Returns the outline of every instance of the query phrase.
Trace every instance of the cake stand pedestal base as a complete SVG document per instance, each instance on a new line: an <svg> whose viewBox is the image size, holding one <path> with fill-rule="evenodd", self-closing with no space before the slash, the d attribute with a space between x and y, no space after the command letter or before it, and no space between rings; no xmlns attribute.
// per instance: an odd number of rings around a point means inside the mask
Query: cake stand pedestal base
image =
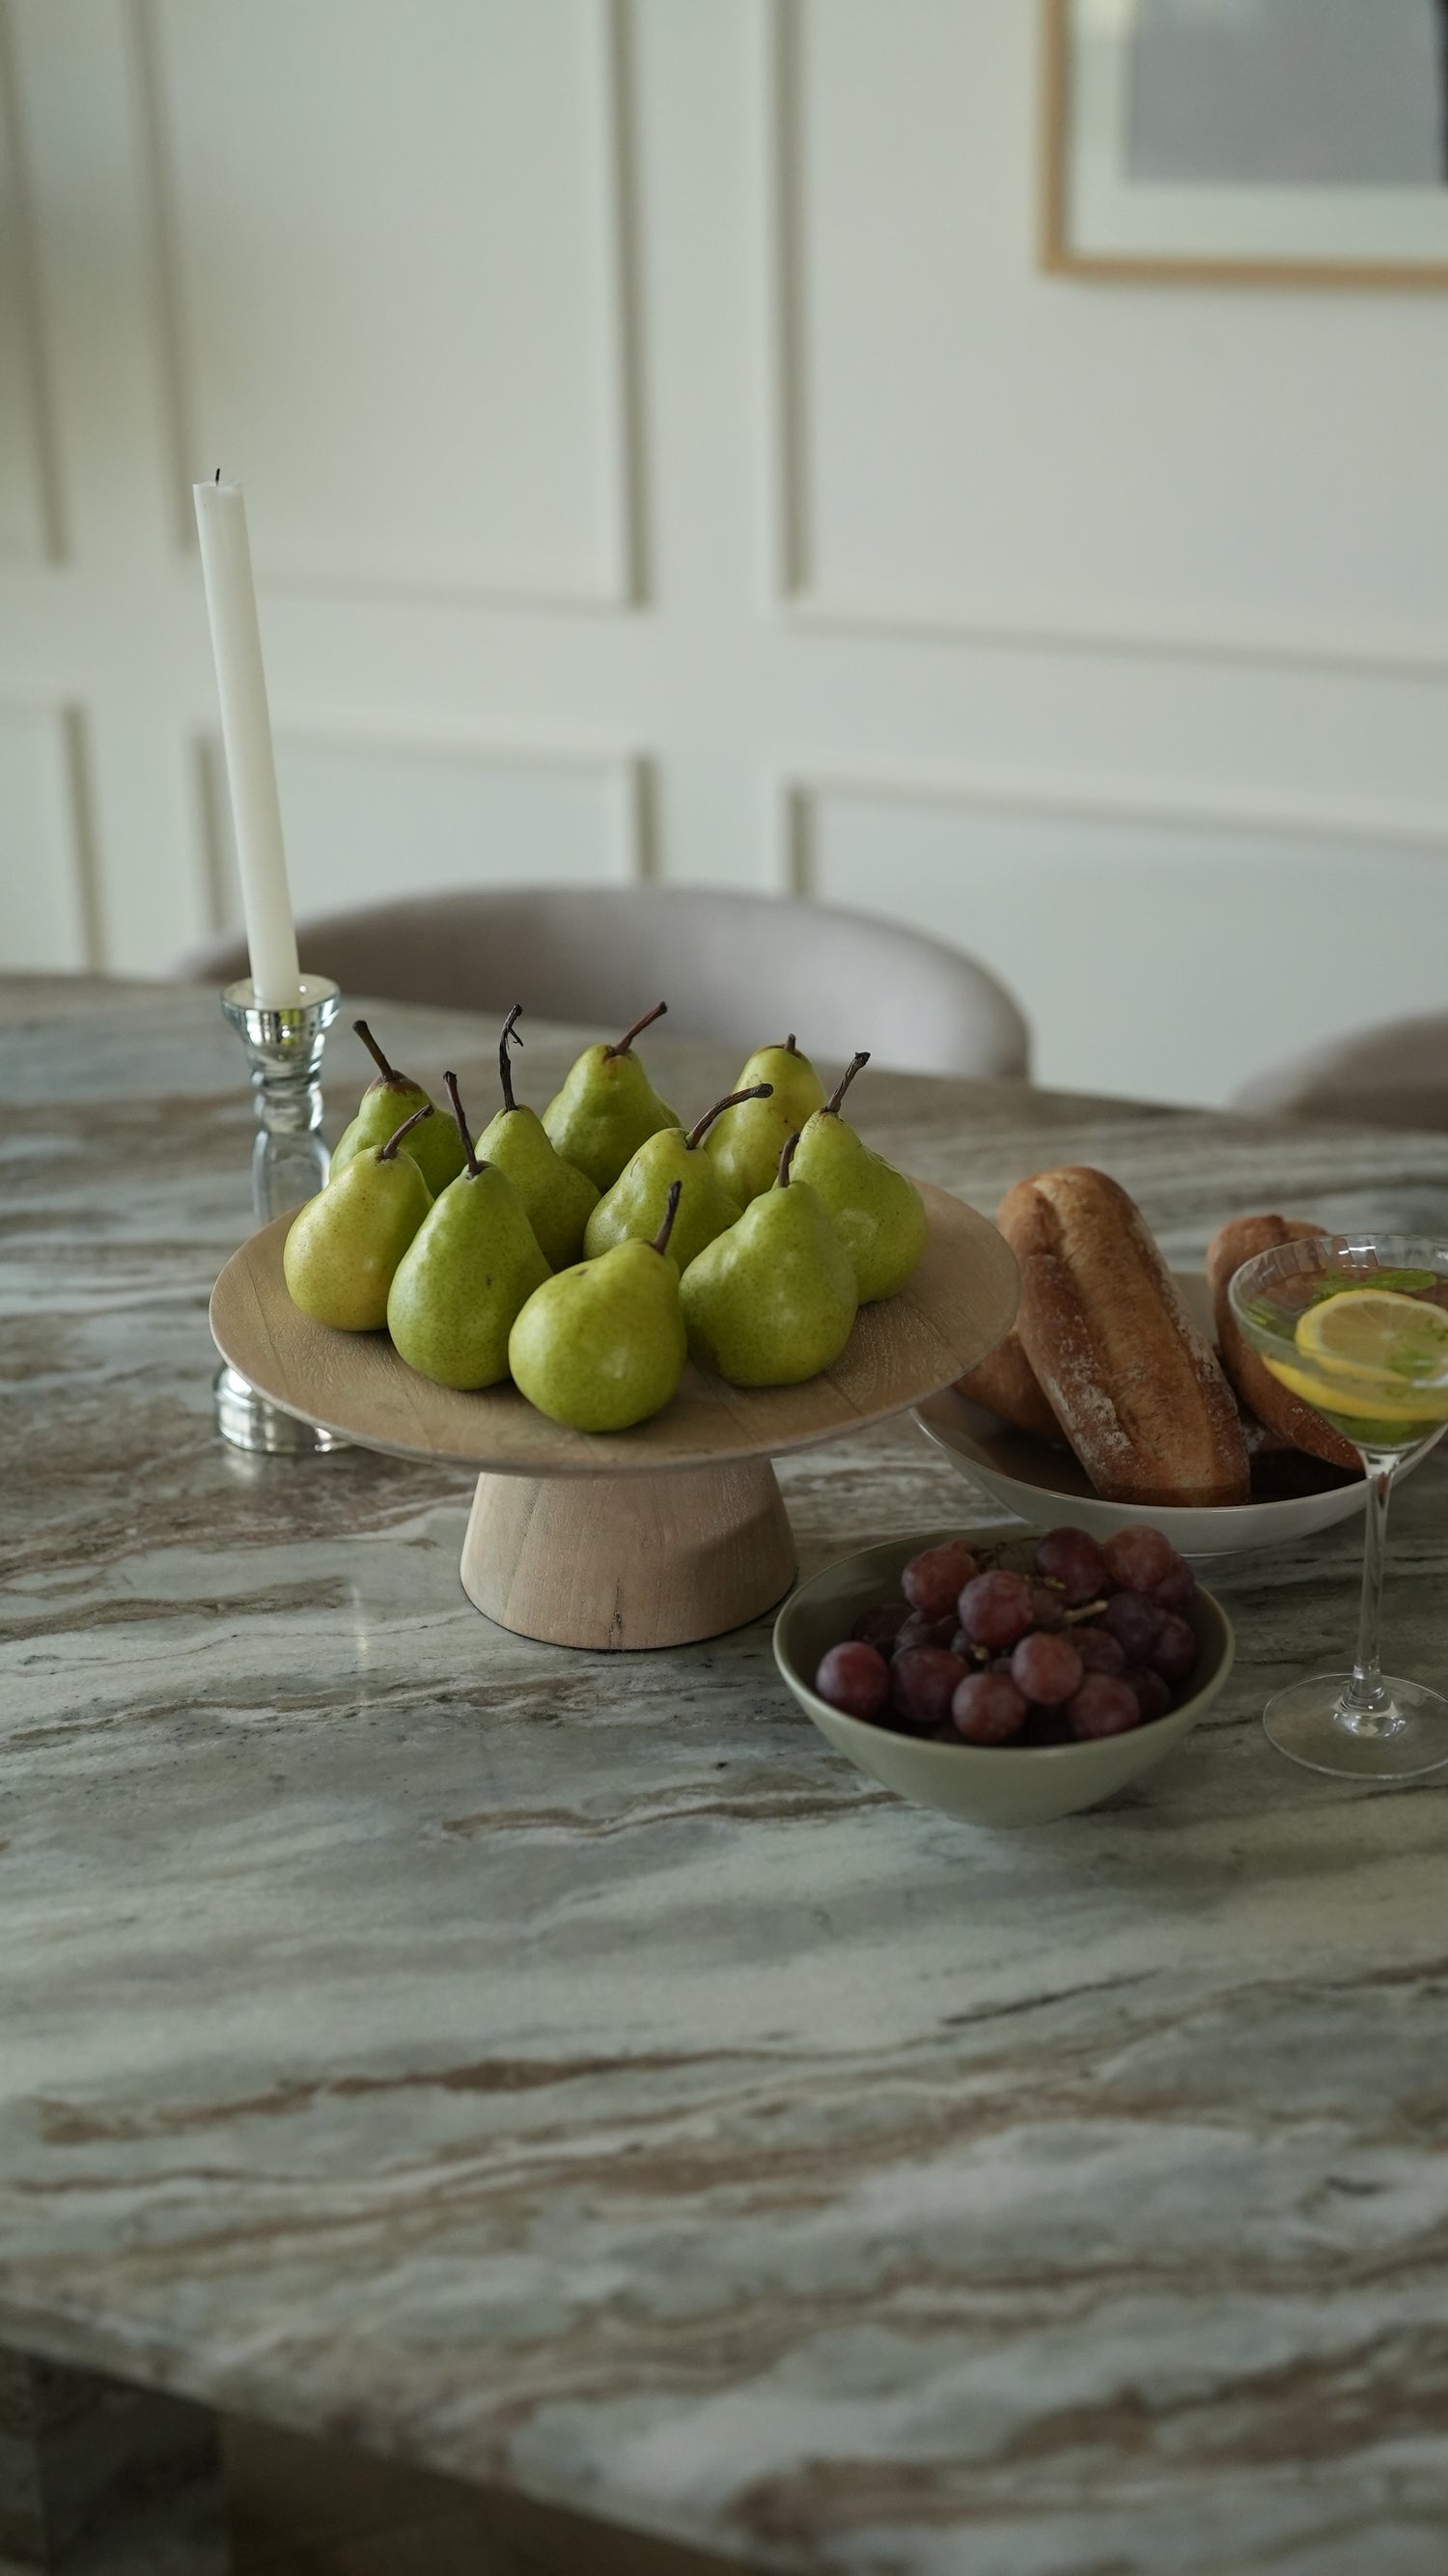
<svg viewBox="0 0 1448 2576"><path fill-rule="evenodd" d="M656 1648L700 1640L743 1625L780 1602L798 1571L792 1535L775 1474L767 1459L743 1459L696 1472L541 1478L485 1473L479 1477L461 1558L462 1586L475 1605L499 1625L536 1640L595 1650Z"/></svg>

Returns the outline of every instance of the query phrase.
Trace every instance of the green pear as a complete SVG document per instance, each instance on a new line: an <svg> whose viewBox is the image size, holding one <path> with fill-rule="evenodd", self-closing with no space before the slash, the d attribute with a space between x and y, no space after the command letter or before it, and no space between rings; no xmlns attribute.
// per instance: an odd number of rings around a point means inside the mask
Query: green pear
<svg viewBox="0 0 1448 2576"><path fill-rule="evenodd" d="M586 1175L600 1192L608 1190L641 1144L659 1130L679 1125L678 1115L660 1100L632 1049L633 1039L667 1009L662 1001L637 1021L615 1045L592 1045L576 1060L562 1088L544 1113L543 1126L558 1155Z"/></svg>
<svg viewBox="0 0 1448 2576"><path fill-rule="evenodd" d="M738 1078L742 1099L758 1098L757 1085L767 1084L772 1094L765 1105L737 1108L710 1135L707 1149L726 1192L742 1207L773 1188L784 1144L825 1101L825 1090L808 1058L798 1050L793 1032L782 1045L759 1048L747 1061Z"/></svg>
<svg viewBox="0 0 1448 2576"><path fill-rule="evenodd" d="M336 1178L363 1149L384 1144L401 1119L420 1106L435 1107L425 1089L393 1068L374 1039L366 1021L354 1021L354 1030L379 1066L379 1074L363 1094L358 1113L343 1134L331 1159L331 1177ZM461 1149L452 1121L438 1116L430 1127L418 1135L411 1150L431 1193L437 1195L462 1169Z"/></svg>
<svg viewBox="0 0 1448 2576"><path fill-rule="evenodd" d="M374 1331L386 1324L389 1291L397 1268L432 1205L431 1192L411 1151L399 1150L403 1139L436 1114L426 1103L411 1114L383 1144L359 1151L341 1175L299 1210L286 1236L283 1254L284 1277L293 1302L315 1321L346 1331Z"/></svg>
<svg viewBox="0 0 1448 2576"><path fill-rule="evenodd" d="M519 1313L509 1338L509 1362L515 1382L529 1401L552 1419L585 1433L622 1431L658 1412L676 1392L688 1351L679 1300L679 1274L668 1247L681 1193L680 1182L670 1184L664 1221L652 1243L629 1238L594 1259L566 1269L537 1288Z"/></svg>
<svg viewBox="0 0 1448 2576"><path fill-rule="evenodd" d="M726 1193L701 1146L704 1136L723 1111L742 1099L768 1096L769 1084L760 1082L751 1092L733 1092L709 1110L687 1134L679 1127L662 1130L646 1140L610 1190L597 1204L588 1220L583 1243L587 1256L593 1259L626 1238L649 1240L657 1233L671 1182L681 1182L682 1198L670 1241L670 1252L681 1274L709 1241L739 1220L740 1206Z"/></svg>
<svg viewBox="0 0 1448 2576"><path fill-rule="evenodd" d="M478 1142L477 1155L506 1173L523 1204L550 1269L558 1269L582 1257L585 1225L598 1200L598 1191L588 1176L556 1152L536 1111L515 1102L509 1056L509 1041L523 1045L514 1028L522 1007L514 1004L503 1027L498 1053L504 1104Z"/></svg>
<svg viewBox="0 0 1448 2576"><path fill-rule="evenodd" d="M821 1198L853 1264L861 1304L898 1294L912 1275L925 1248L928 1226L923 1200L912 1182L862 1142L840 1114L841 1103L853 1079L869 1060L868 1053L857 1053L827 1104L812 1115L802 1131L793 1166L796 1180L805 1179Z"/></svg>
<svg viewBox="0 0 1448 2576"><path fill-rule="evenodd" d="M733 1228L715 1238L684 1272L680 1294L690 1350L696 1359L736 1386L757 1387L798 1383L834 1366L849 1338L858 1304L853 1266L818 1194L790 1171L798 1139L790 1138L782 1151L775 1187L754 1199Z"/></svg>
<svg viewBox="0 0 1448 2576"><path fill-rule="evenodd" d="M789 1112L794 1129L802 1129L805 1120L825 1102L825 1088L810 1060L798 1048L794 1033L789 1033L782 1045L768 1045L753 1052L738 1076L739 1086L767 1083L772 1087L777 1108Z"/></svg>
<svg viewBox="0 0 1448 2576"><path fill-rule="evenodd" d="M453 1072L445 1080L464 1156L464 1169L436 1198L395 1271L387 1301L387 1323L396 1350L413 1369L434 1382L457 1389L480 1389L508 1376L508 1336L524 1302L551 1274L520 1198L504 1171L475 1154Z"/></svg>

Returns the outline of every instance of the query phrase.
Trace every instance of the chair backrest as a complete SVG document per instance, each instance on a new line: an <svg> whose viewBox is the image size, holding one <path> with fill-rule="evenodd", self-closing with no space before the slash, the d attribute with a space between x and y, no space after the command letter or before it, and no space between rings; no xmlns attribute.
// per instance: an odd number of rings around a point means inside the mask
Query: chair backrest
<svg viewBox="0 0 1448 2576"><path fill-rule="evenodd" d="M335 978L347 993L502 1014L517 1000L530 1015L602 1030L623 1029L657 998L667 998L674 1032L734 1044L742 1054L795 1028L808 1052L839 1061L865 1046L878 1064L896 1069L986 1076L1028 1073L1029 1029L1014 999L984 967L956 950L871 916L804 902L691 887L550 887L439 894L304 921L298 933L303 968ZM189 980L227 982L247 973L245 942L231 937L191 953L175 971Z"/></svg>
<svg viewBox="0 0 1448 2576"><path fill-rule="evenodd" d="M1233 1095L1230 1105L1242 1113L1302 1119L1375 1124L1411 1129L1448 1130L1448 1017L1437 1014L1392 1022L1326 1041L1253 1078Z"/></svg>

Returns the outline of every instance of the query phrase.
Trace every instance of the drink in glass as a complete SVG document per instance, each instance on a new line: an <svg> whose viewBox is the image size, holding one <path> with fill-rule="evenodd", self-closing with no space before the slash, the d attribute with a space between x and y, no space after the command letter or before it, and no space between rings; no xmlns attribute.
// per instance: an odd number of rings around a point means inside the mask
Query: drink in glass
<svg viewBox="0 0 1448 2576"><path fill-rule="evenodd" d="M1275 1247L1242 1265L1229 1284L1231 1301L1242 1328L1271 1374L1357 1447L1367 1476L1366 1535L1359 1642L1353 1671L1311 1677L1276 1693L1264 1712L1264 1727L1279 1750L1311 1768L1356 1777L1412 1777L1448 1764L1448 1700L1421 1683L1382 1675L1379 1657L1380 1604L1386 1523L1393 1478L1405 1458L1431 1446L1448 1426L1448 1247L1402 1237L1369 1234L1295 1241Z"/></svg>

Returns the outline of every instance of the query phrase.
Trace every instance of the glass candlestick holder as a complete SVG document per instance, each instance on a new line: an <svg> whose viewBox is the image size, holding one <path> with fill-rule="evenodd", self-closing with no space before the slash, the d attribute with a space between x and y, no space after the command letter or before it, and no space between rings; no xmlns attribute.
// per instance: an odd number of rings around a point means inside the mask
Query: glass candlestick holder
<svg viewBox="0 0 1448 2576"><path fill-rule="evenodd" d="M321 1134L322 1100L319 1075L325 1037L340 1008L339 986L326 978L302 976L297 1003L280 1009L258 1004L250 978L234 983L221 993L222 1011L240 1038L248 1059L257 1125L252 1154L253 1207L258 1227L302 1204L327 1183L330 1155ZM328 1451L347 1445L328 1432L294 1418L260 1395L240 1373L224 1363L214 1381L217 1424L225 1441L242 1450L294 1456Z"/></svg>

